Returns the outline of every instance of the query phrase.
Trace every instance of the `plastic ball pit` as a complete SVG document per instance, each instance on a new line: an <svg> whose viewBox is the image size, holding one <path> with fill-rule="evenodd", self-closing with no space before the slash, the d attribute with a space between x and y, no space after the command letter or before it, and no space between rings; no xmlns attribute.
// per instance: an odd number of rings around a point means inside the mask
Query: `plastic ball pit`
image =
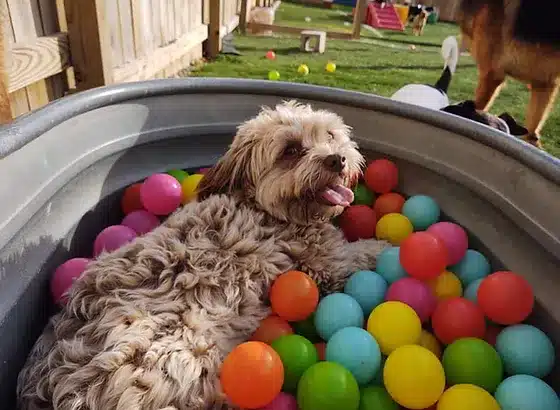
<svg viewBox="0 0 560 410"><path fill-rule="evenodd" d="M272 105L285 99L296 98L339 113L354 130L355 137L368 159L392 157L399 169L399 191L407 196L422 194L435 199L441 208L442 215L467 228L470 248L478 250L489 259L493 272L501 269L520 272L531 282L538 304L529 321L548 334L557 348L560 341L560 311L554 309L560 289L557 270L560 260L560 222L557 205L560 201L560 161L487 127L446 114L369 95L307 85L243 80L180 79L118 85L76 94L50 104L0 129L0 169L3 175L19 175L0 186L0 266L0 334L5 335L0 342L0 400L7 409L13 409L17 375L31 347L47 321L51 299L47 284L54 269L69 258L90 255L95 236L105 227L120 223L124 215L120 212L122 189L153 174L176 169L196 170L214 163L225 150L238 124L256 113L261 105ZM557 366L546 379L557 392L560 388L560 374ZM127 205L129 211L134 209L134 197Z"/></svg>

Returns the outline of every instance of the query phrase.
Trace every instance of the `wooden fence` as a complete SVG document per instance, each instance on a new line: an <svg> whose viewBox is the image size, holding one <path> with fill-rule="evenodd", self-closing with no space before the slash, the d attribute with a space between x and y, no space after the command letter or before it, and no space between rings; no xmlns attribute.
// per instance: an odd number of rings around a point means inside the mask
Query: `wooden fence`
<svg viewBox="0 0 560 410"><path fill-rule="evenodd" d="M3 19L4 39L7 44L7 88L9 93L12 116L17 116L37 108L74 90L80 90L115 83L173 76L192 62L201 58L205 45L210 55L215 55L221 49L221 39L236 28L240 20L241 0L0 0Z"/></svg>

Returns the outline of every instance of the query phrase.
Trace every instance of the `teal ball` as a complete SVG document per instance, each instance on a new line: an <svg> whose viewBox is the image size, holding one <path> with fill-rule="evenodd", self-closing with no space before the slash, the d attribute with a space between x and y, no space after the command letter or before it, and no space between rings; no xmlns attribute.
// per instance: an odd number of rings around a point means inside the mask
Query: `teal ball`
<svg viewBox="0 0 560 410"><path fill-rule="evenodd" d="M471 283L479 279L481 279L487 276L491 273L491 266L487 258L481 253L472 249L468 249L464 257L457 263L449 268L450 271L456 274L461 281L464 287L466 287Z"/></svg>
<svg viewBox="0 0 560 410"><path fill-rule="evenodd" d="M402 212L411 222L415 231L425 230L430 226L439 221L440 215L440 207L434 199L425 195L416 195L409 198L403 205Z"/></svg>
<svg viewBox="0 0 560 410"><path fill-rule="evenodd" d="M362 270L354 273L347 281L343 292L353 297L360 305L364 313L365 317L368 317L372 310L378 305L384 301L384 297L388 287L387 281L380 275L373 271Z"/></svg>
<svg viewBox="0 0 560 410"><path fill-rule="evenodd" d="M390 247L382 251L378 256L376 264L376 272L380 275L390 284L391 284L400 279L408 276L404 269L400 263L399 257L400 247Z"/></svg>
<svg viewBox="0 0 560 410"><path fill-rule="evenodd" d="M507 378L499 385L495 393L495 398L500 406L500 410L560 410L560 400L556 392L545 382L533 376L527 375L515 375Z"/></svg>

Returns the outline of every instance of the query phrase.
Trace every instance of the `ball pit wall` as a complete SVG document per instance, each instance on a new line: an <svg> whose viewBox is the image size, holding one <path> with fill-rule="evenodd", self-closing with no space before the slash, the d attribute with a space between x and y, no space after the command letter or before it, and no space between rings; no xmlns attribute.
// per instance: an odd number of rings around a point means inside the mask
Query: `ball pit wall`
<svg viewBox="0 0 560 410"><path fill-rule="evenodd" d="M18 118L13 124L0 128L0 173L3 177L0 192L0 398L4 408L13 408L16 378L28 352L53 310L48 292L48 279L55 267L69 257L90 255L94 238L103 227L118 222L110 210L116 208L122 188L153 173L175 168L195 168L210 165L226 150L238 124L256 114L262 105L273 105L283 100L294 99L337 112L353 127L355 138L368 158L389 157L396 161L400 171L400 190L408 195L421 193L434 196L448 218L468 228L471 243L491 258L494 269L508 268L524 275L534 288L538 304L531 320L552 337L558 349L560 345L560 280L557 276L560 263L560 161L502 133L476 123L445 114L371 95L308 85L250 80L216 79L172 79L116 85L79 93L54 102L41 109ZM559 373L556 369L552 386L558 391Z"/></svg>

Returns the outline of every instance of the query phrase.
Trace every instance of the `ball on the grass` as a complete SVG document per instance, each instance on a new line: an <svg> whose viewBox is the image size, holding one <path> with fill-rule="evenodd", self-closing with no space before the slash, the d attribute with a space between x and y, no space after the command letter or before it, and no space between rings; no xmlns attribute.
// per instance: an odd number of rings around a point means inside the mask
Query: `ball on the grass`
<svg viewBox="0 0 560 410"><path fill-rule="evenodd" d="M297 399L292 395L284 392L280 392L272 402L265 406L259 410L298 410Z"/></svg>
<svg viewBox="0 0 560 410"><path fill-rule="evenodd" d="M390 213L383 216L377 223L375 230L376 238L380 240L385 240L396 246L400 245L413 231L413 227L409 220L404 215L396 213Z"/></svg>
<svg viewBox="0 0 560 410"><path fill-rule="evenodd" d="M161 224L159 218L153 214L145 210L138 210L130 213L125 216L120 224L128 227L132 229L139 235L143 235L151 231Z"/></svg>
<svg viewBox="0 0 560 410"><path fill-rule="evenodd" d="M95 257L99 256L103 252L111 252L130 242L136 238L137 236L136 232L132 229L123 225L112 225L102 230L97 236L94 242L93 252Z"/></svg>
<svg viewBox="0 0 560 410"><path fill-rule="evenodd" d="M459 297L463 295L463 290L461 282L458 278L454 273L448 271L444 271L439 275L435 278L428 281L428 284L437 298L439 300L451 297Z"/></svg>
<svg viewBox="0 0 560 410"><path fill-rule="evenodd" d="M367 167L364 173L364 180L366 185L374 192L382 194L387 193L395 189L398 184L398 168L392 161L385 159L379 159L371 162Z"/></svg>
<svg viewBox="0 0 560 410"><path fill-rule="evenodd" d="M388 247L381 252L378 256L376 266L376 271L390 284L402 278L407 276L405 271L400 262L400 247Z"/></svg>
<svg viewBox="0 0 560 410"><path fill-rule="evenodd" d="M377 341L383 354L388 355L396 349L404 345L417 343L420 337L422 328L420 319L416 313L411 307L404 303L396 301L389 301L381 304L374 309L370 315L367 322L367 329Z"/></svg>
<svg viewBox="0 0 560 410"><path fill-rule="evenodd" d="M272 311L282 318L288 321L300 321L305 319L312 314L317 306L319 299L319 290L314 280L309 276L303 272L292 270L278 276L271 287L269 295Z"/></svg>
<svg viewBox="0 0 560 410"><path fill-rule="evenodd" d="M485 315L491 320L496 323L504 325L509 325L519 323L526 319L532 311L534 304L534 297L531 285L520 275L516 273L508 271L500 271L492 274L483 279L480 285L477 293L478 303Z"/></svg>
<svg viewBox="0 0 560 410"><path fill-rule="evenodd" d="M249 340L264 342L262 343L271 344L275 340L282 336L292 334L294 333L292 328L289 323L285 320L276 315L272 314L262 320L258 328L253 334Z"/></svg>
<svg viewBox="0 0 560 410"><path fill-rule="evenodd" d="M446 344L450 344L459 339L469 337L484 338L486 330L486 321L484 315L479 307L474 303L462 297L454 297L440 301L437 305L431 319L432 327L437 338L442 342Z"/></svg>
<svg viewBox="0 0 560 410"><path fill-rule="evenodd" d="M456 264L449 268L450 270L457 275L465 287L477 280L488 276L491 272L491 266L487 258L481 253L475 250L468 249L463 258Z"/></svg>
<svg viewBox="0 0 560 410"><path fill-rule="evenodd" d="M426 330L422 328L422 332L419 340L417 344L421 346L426 348L436 355L436 357L441 358L442 352L441 346L439 342L435 336Z"/></svg>
<svg viewBox="0 0 560 410"><path fill-rule="evenodd" d="M492 395L485 390L477 386L470 384L459 384L449 388L444 392L439 401L436 410L504 410L506 409L501 409L497 402Z"/></svg>
<svg viewBox="0 0 560 410"><path fill-rule="evenodd" d="M372 206L375 199L375 195L365 184L360 182L355 187L353 191L354 193L354 204L359 205L363 205Z"/></svg>
<svg viewBox="0 0 560 410"><path fill-rule="evenodd" d="M364 205L351 205L345 209L338 219L338 226L343 232L347 240L351 242L361 239L369 239L375 237L376 223L376 215L371 207Z"/></svg>
<svg viewBox="0 0 560 410"><path fill-rule="evenodd" d="M427 232L431 233L441 238L445 244L448 252L448 265L453 265L459 262L466 254L468 247L468 238L464 229L457 224L450 222L439 222L428 227Z"/></svg>
<svg viewBox="0 0 560 410"><path fill-rule="evenodd" d="M440 207L434 199L425 195L415 195L406 200L402 207L402 212L411 222L414 227L415 231L421 231L438 222L440 217Z"/></svg>
<svg viewBox="0 0 560 410"><path fill-rule="evenodd" d="M342 293L333 293L323 298L319 303L315 312L314 322L317 332L322 339L328 342L331 336L339 330L346 327L363 327L364 321L364 315L361 307L357 301L349 295Z"/></svg>
<svg viewBox="0 0 560 410"><path fill-rule="evenodd" d="M140 190L143 183L138 183L131 185L125 189L121 201L121 208L124 215L126 215L134 211L144 209L140 196Z"/></svg>
<svg viewBox="0 0 560 410"><path fill-rule="evenodd" d="M181 184L171 175L159 173L161 174L155 174L147 178L143 183L140 190L140 195L142 203L145 209L155 215L168 215L177 209L181 202L182 195Z"/></svg>
<svg viewBox="0 0 560 410"><path fill-rule="evenodd" d="M280 73L276 70L270 70L268 74L268 79L271 81L276 81L280 79Z"/></svg>
<svg viewBox="0 0 560 410"><path fill-rule="evenodd" d="M353 273L347 281L343 292L351 296L360 304L365 316L369 316L372 310L378 305L383 302L384 297L388 287L386 280L376 272L364 270Z"/></svg>
<svg viewBox="0 0 560 410"><path fill-rule="evenodd" d="M298 68L298 72L299 74L304 76L309 74L309 67L305 64L300 64Z"/></svg>
<svg viewBox="0 0 560 410"><path fill-rule="evenodd" d="M516 410L520 409L537 410L560 410L560 400L557 394L550 385L540 379L530 375L515 375L507 378L499 385L495 393L495 397L499 405L501 410Z"/></svg>
<svg viewBox="0 0 560 410"><path fill-rule="evenodd" d="M477 303L478 297L477 299L478 289L479 287L483 279L483 278L474 281L469 284L466 288L463 295L466 299L470 300L473 302Z"/></svg>
<svg viewBox="0 0 560 410"><path fill-rule="evenodd" d="M427 232L415 232L408 236L402 243L400 247L399 259L402 266L409 275L421 280L427 280L435 278L444 271L448 261L448 252L445 244L439 237Z"/></svg>
<svg viewBox="0 0 560 410"><path fill-rule="evenodd" d="M65 304L67 300L67 292L71 287L75 280L79 278L86 268L91 259L85 258L72 258L63 263L54 271L50 284L51 295L55 304Z"/></svg>
<svg viewBox="0 0 560 410"><path fill-rule="evenodd" d="M283 390L289 392L295 393L300 379L303 374L309 367L318 362L318 355L315 346L309 340L299 335L294 334L282 336L272 342L271 346L279 355L283 364L284 370L284 377Z"/></svg>
<svg viewBox="0 0 560 410"><path fill-rule="evenodd" d="M437 300L433 292L426 283L417 279L410 277L406 277L395 281L389 288L384 298L388 301L396 301L404 303L413 308L416 313L422 322L426 322L430 317L436 306Z"/></svg>
<svg viewBox="0 0 560 410"><path fill-rule="evenodd" d="M380 386L367 386L362 388L360 392L361 394L359 410L399 410L399 406L391 397L384 387Z"/></svg>
<svg viewBox="0 0 560 410"><path fill-rule="evenodd" d="M186 177L181 184L182 194L182 203L186 204L192 201L196 198L197 193L197 189L200 182L203 179L204 175L200 173L196 173L198 174L193 174Z"/></svg>
<svg viewBox="0 0 560 410"><path fill-rule="evenodd" d="M183 183L181 182L189 175L186 171L179 169L174 169L167 171L167 173L177 179L179 183Z"/></svg>
<svg viewBox="0 0 560 410"><path fill-rule="evenodd" d="M425 409L435 404L443 393L445 386L445 374L441 363L435 355L427 349L417 345L410 344L397 348L387 359L384 369L384 381L386 389L394 400L399 404L410 409Z"/></svg>
<svg viewBox="0 0 560 410"><path fill-rule="evenodd" d="M335 63L333 62L328 62L325 67L325 70L330 73L334 73L335 72L337 67Z"/></svg>
<svg viewBox="0 0 560 410"><path fill-rule="evenodd" d="M540 378L544 378L551 372L555 362L555 349L549 337L541 330L533 326L525 324L520 324L504 328L499 334L496 339L496 348L503 361L506 373L510 375L523 374L531 375Z"/></svg>
<svg viewBox="0 0 560 410"><path fill-rule="evenodd" d="M273 50L269 50L266 54L265 57L269 60L274 60L276 57L276 55L274 51Z"/></svg>
<svg viewBox="0 0 560 410"><path fill-rule="evenodd" d="M402 208L405 201L404 197L397 193L393 192L389 192L381 195L376 199L373 208L376 214L377 218L381 218L383 216L387 214L394 213L401 213Z"/></svg>

